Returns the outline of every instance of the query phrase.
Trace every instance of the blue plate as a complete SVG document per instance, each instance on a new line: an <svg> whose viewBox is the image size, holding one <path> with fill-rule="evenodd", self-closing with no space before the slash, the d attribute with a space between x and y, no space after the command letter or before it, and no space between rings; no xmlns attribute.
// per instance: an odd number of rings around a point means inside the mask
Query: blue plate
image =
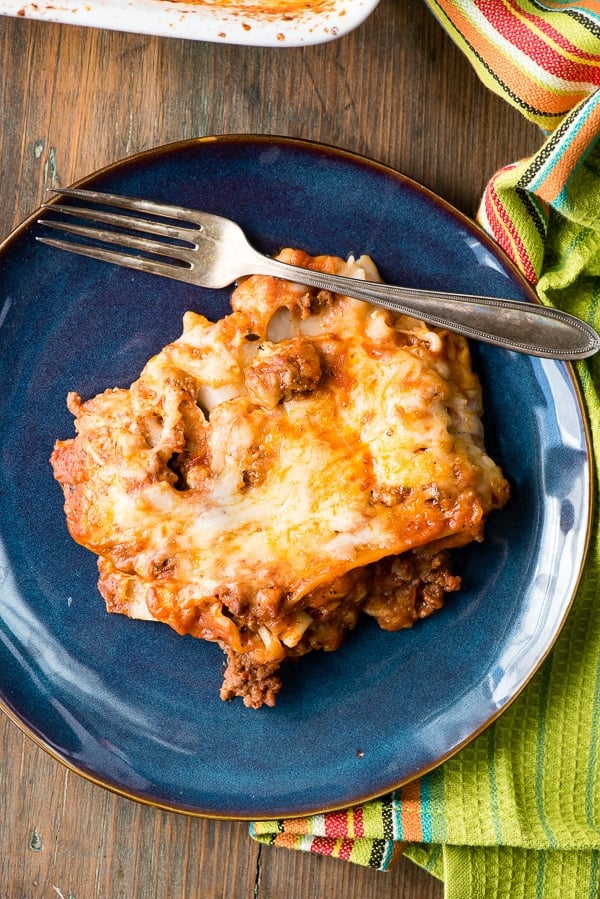
<svg viewBox="0 0 600 899"><path fill-rule="evenodd" d="M50 754L86 778L134 799L188 813L229 818L272 818L340 807L383 793L436 766L470 740L504 710L530 678L552 646L572 602L586 551L590 516L590 446L578 391L569 364L528 357L481 344L472 347L485 394L487 446L513 484L510 505L490 517L486 541L457 555L465 586L441 611L409 630L390 635L366 618L335 654L313 653L287 668L277 709L247 710L240 701L221 703L222 654L215 645L175 635L167 626L107 614L96 588L96 557L73 543L66 530L60 493L48 461L55 439L74 434L64 396L72 389L86 397L111 386L128 386L151 355L180 333L182 315L189 307L215 318L227 313L229 291L206 291L67 254L36 242L38 210L0 248L0 342L2 463L0 467L0 703L6 714ZM477 227L430 192L397 172L347 152L293 139L235 136L187 141L144 153L105 169L82 182L85 186L189 206L235 218L258 248L270 254L287 244L314 253L371 253L387 281L535 301L531 291L504 256Z"/></svg>

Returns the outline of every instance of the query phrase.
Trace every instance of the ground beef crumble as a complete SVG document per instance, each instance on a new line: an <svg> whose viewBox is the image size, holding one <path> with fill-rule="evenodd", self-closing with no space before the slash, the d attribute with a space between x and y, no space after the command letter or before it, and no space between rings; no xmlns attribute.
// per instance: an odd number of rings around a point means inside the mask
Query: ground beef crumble
<svg viewBox="0 0 600 899"><path fill-rule="evenodd" d="M339 647L346 633L354 628L362 611L373 617L383 630L394 631L410 627L418 620L427 617L442 606L446 594L460 589L461 579L451 571L451 556L449 552L412 551L387 558L346 575L347 594L341 596L335 591L321 590L307 596L304 608L315 619L301 640L288 654L290 661L316 649L332 651ZM247 707L257 709L264 705L273 707L282 685L279 662L258 664L247 655L237 654L222 644L227 660L220 696L224 701L240 696Z"/></svg>
<svg viewBox="0 0 600 899"><path fill-rule="evenodd" d="M232 651L228 646L221 645L228 659L220 694L221 700L230 700L237 696L242 698L245 706L253 709L257 709L264 705L275 707L275 698L281 687L281 680L278 674L279 663L256 664L246 655L239 655Z"/></svg>

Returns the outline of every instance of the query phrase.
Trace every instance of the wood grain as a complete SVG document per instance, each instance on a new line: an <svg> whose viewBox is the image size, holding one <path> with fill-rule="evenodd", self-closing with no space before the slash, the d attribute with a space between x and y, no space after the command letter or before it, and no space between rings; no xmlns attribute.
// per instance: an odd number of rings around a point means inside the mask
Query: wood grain
<svg viewBox="0 0 600 899"><path fill-rule="evenodd" d="M341 146L389 164L433 189L467 214L473 214L486 181L498 167L534 152L542 135L503 101L486 90L420 0L383 0L373 15L357 31L331 44L295 49L242 48L85 29L17 19L0 19L0 241L40 205L45 187L65 186L99 168L153 146L208 134L233 133L286 134ZM110 793L62 767L4 716L0 717L0 786L4 809L0 819L0 899L270 899L393 899L441 899L442 884L404 859L388 874L383 875L341 861L260 846L249 838L246 823L190 818L148 807Z"/></svg>

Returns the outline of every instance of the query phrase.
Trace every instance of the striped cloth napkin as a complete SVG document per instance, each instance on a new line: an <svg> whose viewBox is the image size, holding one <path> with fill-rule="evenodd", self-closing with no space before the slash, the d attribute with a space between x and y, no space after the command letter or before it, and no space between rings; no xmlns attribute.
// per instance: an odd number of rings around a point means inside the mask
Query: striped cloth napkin
<svg viewBox="0 0 600 899"><path fill-rule="evenodd" d="M326 854L385 871L401 852L445 881L445 899L589 899L600 896L600 586L600 536L597 516L592 529L589 557L571 613L549 657L521 695L495 723L441 767L388 796L345 811L292 820L252 823L251 834L261 842ZM536 288L542 301L576 314L600 329L600 3L595 0L426 0L435 16L469 59L482 81L540 127L540 148L534 157L507 165L490 179L477 217ZM600 458L600 359L596 356L575 364L589 418L595 458Z"/></svg>

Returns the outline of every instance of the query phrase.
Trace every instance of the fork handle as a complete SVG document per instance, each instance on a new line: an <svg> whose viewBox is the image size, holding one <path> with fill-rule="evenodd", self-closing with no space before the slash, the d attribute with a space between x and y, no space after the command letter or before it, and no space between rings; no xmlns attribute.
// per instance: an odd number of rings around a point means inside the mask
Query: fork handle
<svg viewBox="0 0 600 899"><path fill-rule="evenodd" d="M458 332L465 336L518 352L541 357L568 360L581 359L595 354L600 348L600 337L594 329L582 320L563 311L528 302L400 287L336 275L322 274L263 256L264 268L255 274L267 274L359 299L397 312L421 318L432 324Z"/></svg>

